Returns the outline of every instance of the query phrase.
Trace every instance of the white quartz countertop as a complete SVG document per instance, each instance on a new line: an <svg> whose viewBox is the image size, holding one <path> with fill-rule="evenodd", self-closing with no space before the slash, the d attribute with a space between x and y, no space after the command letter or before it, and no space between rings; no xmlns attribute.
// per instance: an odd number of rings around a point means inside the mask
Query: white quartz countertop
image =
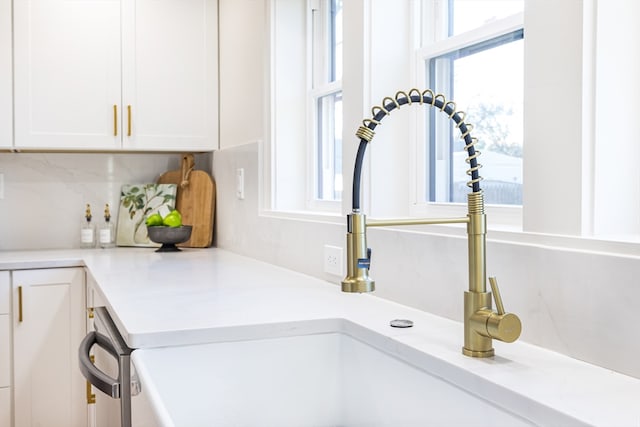
<svg viewBox="0 0 640 427"><path fill-rule="evenodd" d="M498 402L511 396L518 396L520 406L536 405L558 411L576 421L572 425L617 426L640 427L640 380L585 363L523 342L508 344L495 341L496 357L487 359L468 358L461 354L463 327L461 323L435 316L367 294L343 294L338 285L218 249L185 249L181 252L159 253L152 248L115 248L106 250L80 250L0 252L0 270L85 266L126 341L132 348L147 348L326 332L326 328L333 329L352 324L375 335L379 346L386 351L422 363L412 354L425 353L439 367L441 375L452 383ZM407 329L390 328L389 321L397 318L412 319L415 327Z"/></svg>

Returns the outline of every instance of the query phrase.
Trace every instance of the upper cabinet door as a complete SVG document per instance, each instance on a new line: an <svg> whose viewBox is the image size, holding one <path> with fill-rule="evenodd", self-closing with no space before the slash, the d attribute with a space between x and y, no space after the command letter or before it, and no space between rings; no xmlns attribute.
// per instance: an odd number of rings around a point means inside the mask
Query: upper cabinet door
<svg viewBox="0 0 640 427"><path fill-rule="evenodd" d="M11 48L11 37L12 33L11 14L11 0L0 0L0 148L9 148L13 146L12 123L12 64L11 59L12 55Z"/></svg>
<svg viewBox="0 0 640 427"><path fill-rule="evenodd" d="M31 149L165 151L210 151L218 148L217 0L22 0L14 3L15 121L15 147Z"/></svg>
<svg viewBox="0 0 640 427"><path fill-rule="evenodd" d="M127 149L180 150L212 150L218 148L218 127L217 0L137 0L122 3L125 8L123 27L123 105L123 123L128 124L122 146Z"/></svg>
<svg viewBox="0 0 640 427"><path fill-rule="evenodd" d="M15 148L72 149L111 149L121 147L119 113L121 101L121 57L120 52L121 16L121 5L119 0L88 0L78 1L56 0L23 0L14 2L15 122Z"/></svg>

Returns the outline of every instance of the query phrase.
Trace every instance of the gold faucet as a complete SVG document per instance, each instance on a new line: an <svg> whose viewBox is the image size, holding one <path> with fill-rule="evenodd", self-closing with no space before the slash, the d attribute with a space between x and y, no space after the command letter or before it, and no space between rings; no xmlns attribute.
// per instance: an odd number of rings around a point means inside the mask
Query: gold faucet
<svg viewBox="0 0 640 427"><path fill-rule="evenodd" d="M490 357L494 355L492 340L496 339L509 343L517 340L521 332L521 322L515 314L505 312L495 277L488 278L492 292L488 292L486 286L486 218L483 194L479 187L480 177L477 170L482 166L477 164L476 159L480 152L474 149L475 139L470 137L471 125L464 123L464 113L455 110L455 103L446 100L443 95L435 95L430 89L420 93L416 88L408 92L397 92L395 98L386 97L381 105L372 109L373 118L365 121L356 134L361 140L354 171L353 194L353 212L347 216L347 275L342 282L342 292L371 292L375 290L375 282L369 275L371 252L367 245L366 232L368 227L426 224L444 224L463 223L467 225L468 246L469 288L464 294L464 344L462 350L464 355L474 357ZM464 217L452 218L393 220L367 220L365 215L359 212L359 193L361 164L367 144L372 140L374 134L373 130L390 111L403 105L413 103L424 104L438 108L456 122L456 126L462 133L468 155L467 162L471 165L468 174L472 177L468 185L474 190L467 195L468 214ZM495 300L497 311L492 310L492 293Z"/></svg>

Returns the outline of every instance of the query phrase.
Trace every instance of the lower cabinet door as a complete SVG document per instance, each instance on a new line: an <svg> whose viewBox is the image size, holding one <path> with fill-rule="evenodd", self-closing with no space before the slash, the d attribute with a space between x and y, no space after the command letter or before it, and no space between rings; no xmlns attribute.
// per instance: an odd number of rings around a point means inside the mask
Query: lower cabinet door
<svg viewBox="0 0 640 427"><path fill-rule="evenodd" d="M14 365L14 412L15 426L51 426L86 427L88 418L86 392L86 383L78 367L78 347L86 332L84 288L84 270L80 268L57 268L47 269L14 271L12 279L13 291Z"/></svg>
<svg viewBox="0 0 640 427"><path fill-rule="evenodd" d="M10 387L10 367L11 353L10 314L0 314L0 388L6 387ZM1 427L4 424L0 424Z"/></svg>
<svg viewBox="0 0 640 427"><path fill-rule="evenodd" d="M11 426L11 408L10 387L0 388L0 426Z"/></svg>

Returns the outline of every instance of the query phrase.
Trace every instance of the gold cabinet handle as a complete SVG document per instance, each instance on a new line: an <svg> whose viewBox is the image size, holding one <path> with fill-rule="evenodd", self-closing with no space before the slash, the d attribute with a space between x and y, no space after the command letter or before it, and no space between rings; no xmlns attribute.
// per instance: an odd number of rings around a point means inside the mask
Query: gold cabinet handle
<svg viewBox="0 0 640 427"><path fill-rule="evenodd" d="M22 322L23 320L23 297L22 286L18 286L18 322Z"/></svg>
<svg viewBox="0 0 640 427"><path fill-rule="evenodd" d="M127 115L128 119L127 132L127 136L131 136L132 117L131 109L131 105L127 105Z"/></svg>
<svg viewBox="0 0 640 427"><path fill-rule="evenodd" d="M86 384L86 394L87 404L95 404L96 402L96 398L95 394L92 393L92 385L87 379Z"/></svg>
<svg viewBox="0 0 640 427"><path fill-rule="evenodd" d="M86 394L87 404L95 404L96 402L96 396L92 391L92 384L87 379L86 384ZM95 364L95 357L96 356L92 355L90 357L90 361Z"/></svg>
<svg viewBox="0 0 640 427"><path fill-rule="evenodd" d="M117 110L117 105L113 105L113 135L116 136L118 135L118 129Z"/></svg>

